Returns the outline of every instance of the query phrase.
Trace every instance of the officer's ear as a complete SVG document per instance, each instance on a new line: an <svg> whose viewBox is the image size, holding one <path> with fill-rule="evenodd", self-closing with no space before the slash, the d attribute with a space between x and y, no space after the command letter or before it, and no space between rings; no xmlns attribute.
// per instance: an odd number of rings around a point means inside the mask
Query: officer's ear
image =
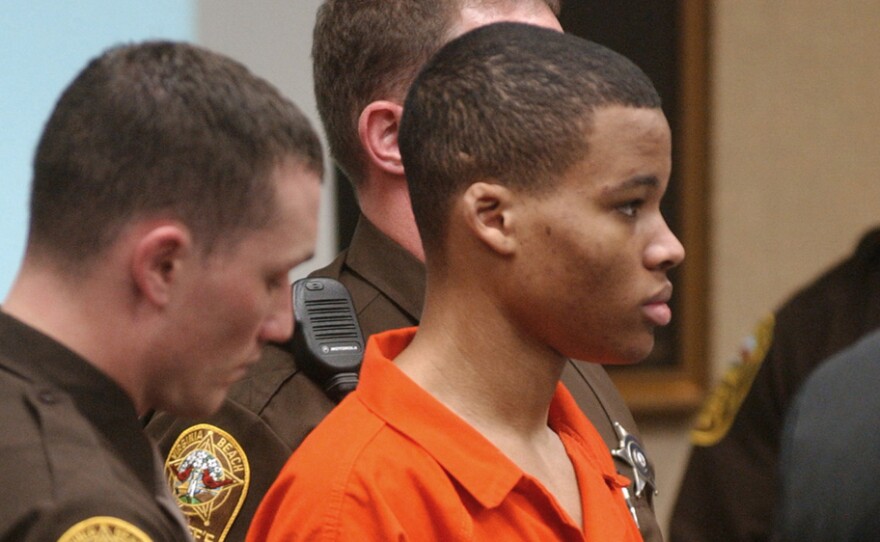
<svg viewBox="0 0 880 542"><path fill-rule="evenodd" d="M358 123L358 134L363 148L369 161L379 168L391 174L401 176L405 174L398 145L398 133L403 109L401 105L387 100L378 100L367 105L361 113Z"/></svg>
<svg viewBox="0 0 880 542"><path fill-rule="evenodd" d="M154 305L161 306L167 305L170 300L174 285L178 282L188 260L194 252L192 237L188 228L179 222L165 221L143 227L143 231L139 232L134 240L134 248L131 259L131 271L134 284L141 297Z"/></svg>
<svg viewBox="0 0 880 542"><path fill-rule="evenodd" d="M502 255L510 255L516 247L515 227L517 223L513 204L515 200L513 192L505 186L489 182L480 181L472 184L467 188L461 200L466 224L477 239L493 251Z"/></svg>

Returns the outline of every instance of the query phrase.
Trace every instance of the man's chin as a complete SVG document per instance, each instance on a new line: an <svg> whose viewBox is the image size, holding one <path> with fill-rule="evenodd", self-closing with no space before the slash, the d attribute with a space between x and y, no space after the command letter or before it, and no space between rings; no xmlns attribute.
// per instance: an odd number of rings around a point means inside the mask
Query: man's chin
<svg viewBox="0 0 880 542"><path fill-rule="evenodd" d="M648 338L641 338L621 347L610 349L603 352L594 351L590 353L584 351L582 356L567 356L571 359L580 360L587 362L598 363L604 365L631 365L638 364L649 356L653 349L654 345L654 339L653 334Z"/></svg>
<svg viewBox="0 0 880 542"><path fill-rule="evenodd" d="M184 400L179 400L163 409L175 415L187 418L194 419L204 418L215 414L221 407L225 398L229 386L224 386L213 391L209 394L205 394L205 390L200 390L198 395L193 394Z"/></svg>

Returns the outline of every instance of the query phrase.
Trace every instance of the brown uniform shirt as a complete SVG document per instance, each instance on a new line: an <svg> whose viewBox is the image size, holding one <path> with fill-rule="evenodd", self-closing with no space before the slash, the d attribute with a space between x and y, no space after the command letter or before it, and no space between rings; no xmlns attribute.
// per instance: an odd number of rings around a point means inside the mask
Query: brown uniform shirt
<svg viewBox="0 0 880 542"><path fill-rule="evenodd" d="M189 535L161 477L155 451L141 429L132 401L115 383L83 359L57 342L4 313L0 313L0 475L0 541L108 540L157 541L186 541Z"/></svg>
<svg viewBox="0 0 880 542"><path fill-rule="evenodd" d="M228 541L243 541L247 527L259 501L290 454L333 405L296 367L293 357L278 349L270 349L268 356L274 369L265 369L265 358L246 381L236 384L220 414L206 421L222 429L241 444L252 466L251 484L240 513L229 531ZM425 285L424 265L361 216L349 248L338 256L333 262L312 275L337 279L349 289L364 337L385 330L416 325L420 319ZM563 374L563 381L611 450L620 446L620 439L612 423L618 421L633 437L638 435L632 416L604 369L595 363L571 362ZM193 424L160 413L147 426L148 432L158 438L160 450L166 454L180 434ZM645 490L642 497L633 501L645 541L660 542L662 538L652 507L650 491ZM615 459L619 472L632 479L634 469L619 459Z"/></svg>
<svg viewBox="0 0 880 542"><path fill-rule="evenodd" d="M728 389L710 400L693 434L700 444L693 447L675 506L670 527L670 539L674 542L766 541L771 536L778 493L778 460L782 430L786 412L803 382L822 361L880 326L880 228L862 238L855 253L797 293L781 307L758 335L767 335L766 347L758 346L762 353L734 370L743 373L755 371L753 377L733 379ZM744 397L739 405L737 395Z"/></svg>

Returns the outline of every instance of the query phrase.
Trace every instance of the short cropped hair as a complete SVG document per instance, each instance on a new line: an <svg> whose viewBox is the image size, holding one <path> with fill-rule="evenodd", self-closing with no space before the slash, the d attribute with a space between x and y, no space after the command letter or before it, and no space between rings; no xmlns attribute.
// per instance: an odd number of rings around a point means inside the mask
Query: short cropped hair
<svg viewBox="0 0 880 542"><path fill-rule="evenodd" d="M360 114L369 103L379 99L403 100L407 89L423 64L448 40L463 8L467 6L496 5L523 3L547 4L555 14L559 13L562 0L326 0L319 8L313 35L313 78L318 110L323 124L331 153L337 164L356 187L364 177L365 155L360 143L357 126Z"/></svg>
<svg viewBox="0 0 880 542"><path fill-rule="evenodd" d="M428 63L412 85L405 101L398 142L407 176L413 209L425 251L441 247L452 200L476 180L488 180L535 194L555 188L558 178L586 156L593 111L604 106L619 105L643 108L660 108L661 100L649 78L628 59L596 43L537 26L514 23L497 23L471 31L448 44Z"/></svg>
<svg viewBox="0 0 880 542"><path fill-rule="evenodd" d="M319 176L323 175L322 150L318 137L301 111L266 81L255 76L238 62L194 45L163 41L154 41L110 48L84 68L62 94L44 129L35 154L30 209L29 251L57 258L78 269L115 241L122 228L133 219L163 213L188 225L199 250L208 255L217 245L228 246L245 231L265 227L277 214L276 190L272 175L279 163L292 158Z"/></svg>

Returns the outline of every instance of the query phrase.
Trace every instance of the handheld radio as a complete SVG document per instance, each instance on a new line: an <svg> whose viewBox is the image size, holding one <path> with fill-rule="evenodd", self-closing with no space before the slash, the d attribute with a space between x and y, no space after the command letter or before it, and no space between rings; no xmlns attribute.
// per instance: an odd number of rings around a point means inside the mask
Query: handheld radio
<svg viewBox="0 0 880 542"><path fill-rule="evenodd" d="M292 287L295 327L291 345L297 365L315 382L320 385L331 399L338 402L356 387L364 349L364 341L349 292L346 287L334 279L317 277L297 280Z"/></svg>

